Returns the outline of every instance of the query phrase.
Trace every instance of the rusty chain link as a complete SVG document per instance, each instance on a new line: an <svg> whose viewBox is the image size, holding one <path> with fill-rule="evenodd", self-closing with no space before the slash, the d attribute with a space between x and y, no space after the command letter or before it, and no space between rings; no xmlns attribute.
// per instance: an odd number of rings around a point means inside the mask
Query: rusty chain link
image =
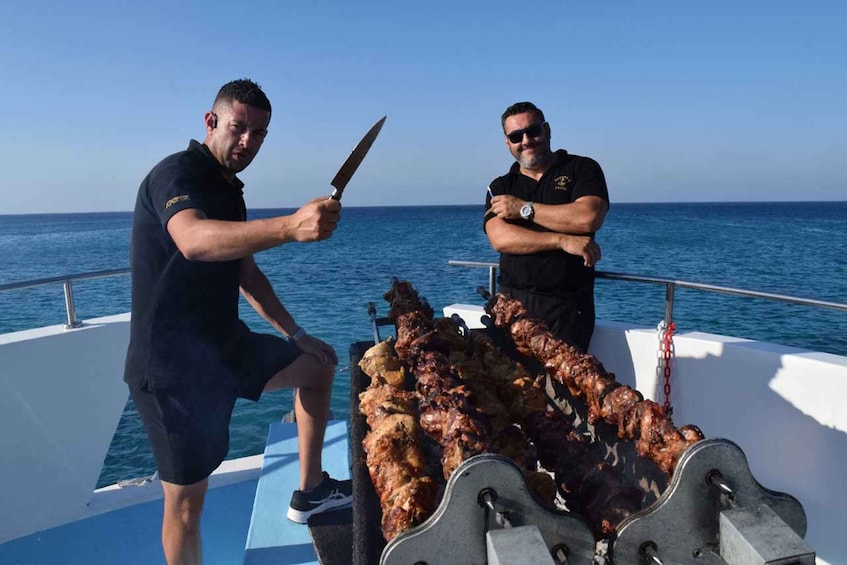
<svg viewBox="0 0 847 565"><path fill-rule="evenodd" d="M659 323L657 328L658 332L659 348L658 355L659 361L657 365L657 376L663 381L664 403L663 405L667 415L669 416L674 412L670 402L671 390L671 361L674 356L673 332L675 331L675 323L671 322L667 328L664 320Z"/></svg>

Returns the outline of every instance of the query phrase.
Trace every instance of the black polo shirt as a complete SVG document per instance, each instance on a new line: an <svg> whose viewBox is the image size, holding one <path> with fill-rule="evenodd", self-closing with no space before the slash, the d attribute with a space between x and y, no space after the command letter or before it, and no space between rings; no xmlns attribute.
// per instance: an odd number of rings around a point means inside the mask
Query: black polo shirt
<svg viewBox="0 0 847 565"><path fill-rule="evenodd" d="M146 384L155 389L188 386L194 384L230 386L234 381L218 370L226 353L226 346L244 328L238 319L238 305L240 260L216 262L189 261L180 253L165 227L176 212L191 208L200 209L210 219L242 221L247 218L242 192L243 183L236 178L232 183L223 176L223 169L205 145L192 139L187 150L168 156L155 166L141 184L134 212L130 256L132 284L131 332L124 377L131 386Z"/></svg>
<svg viewBox="0 0 847 565"><path fill-rule="evenodd" d="M494 195L509 194L524 200L547 204L564 204L573 202L583 196L597 196L608 202L608 192L603 172L599 164L591 158L569 154L564 149L554 152L554 163L538 181L520 173L520 164L515 161L508 174L494 179L489 187ZM593 283L595 270L584 266L582 257L557 250L531 254L518 254L500 253L500 283L507 287L534 291L549 294L562 294L585 288ZM506 220L537 231L552 231L533 222L522 220ZM484 224L493 217L489 212L491 195L486 197L486 210Z"/></svg>

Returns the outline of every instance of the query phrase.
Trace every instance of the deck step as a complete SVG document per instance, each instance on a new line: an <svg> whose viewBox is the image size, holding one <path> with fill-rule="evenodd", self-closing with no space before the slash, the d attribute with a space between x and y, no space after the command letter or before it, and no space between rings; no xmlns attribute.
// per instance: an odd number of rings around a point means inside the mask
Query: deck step
<svg viewBox="0 0 847 565"><path fill-rule="evenodd" d="M319 564L308 526L288 521L286 514L291 495L299 484L299 465L296 423L276 423L270 425L260 477L258 482L245 550L244 565L257 565L287 563L308 564ZM325 434L323 454L323 467L334 479L346 479L350 476L347 422L335 419L329 423Z"/></svg>

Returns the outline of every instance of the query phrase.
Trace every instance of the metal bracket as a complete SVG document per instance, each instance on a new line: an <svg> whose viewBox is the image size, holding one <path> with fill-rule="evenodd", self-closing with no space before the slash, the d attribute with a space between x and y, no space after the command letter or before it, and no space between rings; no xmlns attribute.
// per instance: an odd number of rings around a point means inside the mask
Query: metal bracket
<svg viewBox="0 0 847 565"><path fill-rule="evenodd" d="M580 518L567 512L552 512L540 506L529 491L520 469L509 459L498 455L482 454L466 460L450 477L441 503L432 516L422 524L392 539L384 549L380 561L381 565L437 564L466 565L486 563L487 555L486 532L505 527L536 525L551 556L556 552L566 551L568 565L591 565L595 551L595 540L587 524Z"/></svg>
<svg viewBox="0 0 847 565"><path fill-rule="evenodd" d="M650 507L625 519L618 528L617 536L612 545L612 556L615 563L627 564L660 563L679 565L724 565L728 562L721 556L720 532L721 512L733 508L757 508L763 505L768 507L799 536L804 537L806 530L806 517L800 502L790 495L766 489L757 482L750 471L746 457L738 445L726 439L711 439L692 444L681 456L668 488Z"/></svg>

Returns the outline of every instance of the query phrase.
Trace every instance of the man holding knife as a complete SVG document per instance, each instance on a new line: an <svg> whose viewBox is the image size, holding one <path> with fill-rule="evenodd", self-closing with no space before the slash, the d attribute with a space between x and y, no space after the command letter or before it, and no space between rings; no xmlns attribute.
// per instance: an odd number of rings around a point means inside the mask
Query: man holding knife
<svg viewBox="0 0 847 565"><path fill-rule="evenodd" d="M304 524L311 515L351 503L351 481L336 481L323 471L321 454L337 357L330 345L306 332L291 316L254 260L252 254L287 243L320 241L331 237L340 219L341 202L324 196L312 200L291 215L247 221L241 181L235 176L252 162L267 135L272 105L256 82L244 79L224 84L204 118L206 134L203 144L193 140L186 150L162 159L141 183L135 208L131 242L132 297L131 335L124 376L150 441L164 492L163 547L169 565L201 563L200 518L210 475L226 457L229 446L229 424L236 397L257 400L263 392L293 387L301 472L299 489L292 495L288 518ZM238 317L238 293L284 337L253 333Z"/></svg>

